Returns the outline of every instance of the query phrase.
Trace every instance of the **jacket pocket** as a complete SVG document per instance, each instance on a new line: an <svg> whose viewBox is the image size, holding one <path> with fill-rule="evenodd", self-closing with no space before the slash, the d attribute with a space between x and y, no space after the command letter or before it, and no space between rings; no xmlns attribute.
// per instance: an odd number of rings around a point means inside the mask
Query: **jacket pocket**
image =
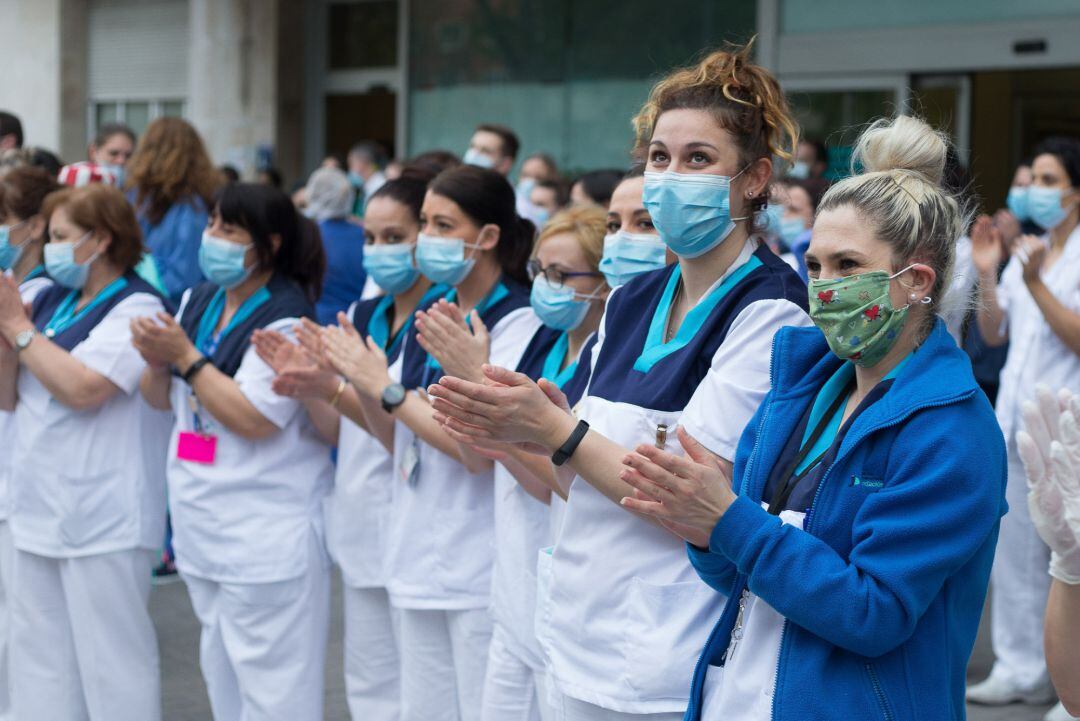
<svg viewBox="0 0 1080 721"><path fill-rule="evenodd" d="M137 517L134 499L135 491L133 484L126 478L116 478L123 473L117 469L100 473L73 476L65 474L60 475L60 491L64 496L61 505L63 509L59 524L60 538L68 548L75 549L110 540L114 542L125 537L134 545L134 535L130 532Z"/></svg>
<svg viewBox="0 0 1080 721"><path fill-rule="evenodd" d="M876 670L875 666L868 662L864 667L875 705L884 721L896 721L897 717L890 703Z"/></svg>

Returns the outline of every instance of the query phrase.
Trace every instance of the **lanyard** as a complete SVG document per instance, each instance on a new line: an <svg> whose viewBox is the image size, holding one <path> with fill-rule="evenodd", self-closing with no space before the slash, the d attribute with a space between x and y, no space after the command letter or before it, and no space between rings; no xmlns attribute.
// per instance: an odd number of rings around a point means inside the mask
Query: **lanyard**
<svg viewBox="0 0 1080 721"><path fill-rule="evenodd" d="M509 295L509 291L500 279L475 309L482 318L488 309ZM425 371L421 388L426 388L430 385L436 375L441 372L441 367L436 359L427 353L425 364ZM457 297L456 287L446 295L447 302L455 302Z"/></svg>
<svg viewBox="0 0 1080 721"><path fill-rule="evenodd" d="M265 286L258 290L241 305L225 328L219 333L213 334L224 310L225 298L225 288L218 289L201 318L198 326L195 341L196 347L207 356L213 356L223 339L239 325L249 318L258 308L270 300L271 295Z"/></svg>
<svg viewBox="0 0 1080 721"><path fill-rule="evenodd" d="M79 311L75 310L81 290L72 290L63 300L56 309L44 330L45 337L52 338L63 332L86 316L90 311L104 303L123 290L129 284L125 278L121 277L113 281L95 295L91 301Z"/></svg>
<svg viewBox="0 0 1080 721"><path fill-rule="evenodd" d="M846 402L850 395L854 381L846 386L843 392L839 393L819 420L817 424L781 477L788 479L786 483L775 491L768 508L769 514L778 515L784 509L794 490L807 476L811 474L825 456L831 449L831 445L818 455L801 473L796 471L804 462L835 416Z"/></svg>
<svg viewBox="0 0 1080 721"><path fill-rule="evenodd" d="M573 376L577 368L579 360L575 360L562 369L562 364L568 352L568 332L563 332L548 353L543 366L542 377L552 381L561 389Z"/></svg>

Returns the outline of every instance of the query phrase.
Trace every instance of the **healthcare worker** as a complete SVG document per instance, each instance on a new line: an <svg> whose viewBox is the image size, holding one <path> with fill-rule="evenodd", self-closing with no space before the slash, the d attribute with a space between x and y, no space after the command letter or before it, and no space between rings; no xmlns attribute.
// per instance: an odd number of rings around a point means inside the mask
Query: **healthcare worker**
<svg viewBox="0 0 1080 721"><path fill-rule="evenodd" d="M607 223L600 269L604 274L610 288L614 289L640 274L661 268L675 260L674 254L670 252L659 235L643 202L644 178L644 165L638 165L618 184L612 194L607 214Z"/></svg>
<svg viewBox="0 0 1080 721"><path fill-rule="evenodd" d="M400 611L402 721L445 719L478 720L491 631L489 608L494 557L494 493L491 461L459 446L438 427L427 399L417 391L440 376L439 364L410 336L400 355L400 382L390 370L385 353L370 339L365 342L343 318L343 328L323 331L327 359L365 396L380 403L385 410L369 429L380 438L392 438L394 473L392 509L386 549L387 587L392 605ZM474 166L464 166L441 173L430 185L422 209L422 227L415 254L418 268L430 281L453 286L446 297L470 317L474 341L459 350L479 360L464 363L476 377L485 356L495 363L514 365L539 324L530 307L524 272L535 232L532 224L516 215L514 190L500 173Z"/></svg>
<svg viewBox="0 0 1080 721"><path fill-rule="evenodd" d="M333 478L330 456L299 401L272 392L273 372L250 345L251 333L260 327L287 332L303 317L312 316L325 260L319 245L305 246L296 211L288 197L274 188L255 184L232 184L221 189L215 199L199 253L199 266L209 280L185 293L176 318L163 314L139 318L132 323L133 343L149 364L141 382L143 396L156 408L171 409L175 417L168 454L169 501L178 567L201 625L200 662L215 720L316 719L323 715L323 673L329 614L329 566L323 545L322 502Z"/></svg>
<svg viewBox="0 0 1080 721"><path fill-rule="evenodd" d="M300 337L311 349L310 355L290 342L282 332L256 331L256 347L278 372L272 388L278 393L303 400L313 421L338 451L333 490L324 504L328 552L341 570L343 585L345 686L350 713L354 721L397 721L400 711L400 659L398 637L398 613L390 604L386 588L385 556L394 480L392 455L368 430L362 406L365 399L337 373L320 366L318 335L304 328ZM368 273L388 294L354 303L347 313L352 324L376 341L393 367L412 328L415 309L449 290L444 286L434 286L416 269L413 256L419 227L420 210L430 176L408 169L405 176L385 183L368 199L364 225L364 263Z"/></svg>
<svg viewBox="0 0 1080 721"><path fill-rule="evenodd" d="M661 236L679 258L678 264L638 276L610 294L593 357L592 377L575 419L525 376L502 369L488 369L488 378L509 387L492 387L448 377L429 390L450 428L484 437L535 444L577 472L569 492L567 512L549 564L550 599L538 632L549 657L559 714L567 721L632 718L679 719L686 706L693 660L706 638L709 620L718 615L724 598L698 580L677 535L617 505L632 489L618 478L623 457L641 442L674 448L674 431L680 423L691 429L728 469L740 434L768 388L772 336L784 325L808 325L806 290L796 274L757 240L748 221L766 200L774 153L789 157L797 131L775 78L749 61L750 48L713 52L697 66L675 72L656 86L637 121L640 143L648 152L643 199Z"/></svg>
<svg viewBox="0 0 1080 721"><path fill-rule="evenodd" d="M12 716L17 719L160 720L157 642L147 606L151 572L164 530L165 489L161 463L167 443L168 417L151 410L136 393L145 362L130 345L130 320L165 309L161 296L132 272L141 255L141 237L135 216L119 189L97 184L53 193L46 198L39 214L48 220L48 243L43 247L44 265L55 284L38 293L28 317L14 279L0 280L0 333L4 338L0 376L0 407L14 411L17 436L11 467L11 529L16 551L12 598L11 668Z"/></svg>
<svg viewBox="0 0 1080 721"><path fill-rule="evenodd" d="M0 271L17 283L23 303L32 303L37 294L52 284L44 268L42 249L46 238L46 220L41 211L45 197L60 187L52 176L42 168L17 167L0 179ZM12 588L14 551L8 519L10 511L9 488L16 437L15 413L0 410L0 719L9 719L11 706L8 679L8 645L10 630L10 613L9 596Z"/></svg>
<svg viewBox="0 0 1080 721"><path fill-rule="evenodd" d="M544 657L534 630L537 601L537 554L552 543L551 509L567 491L558 486L553 468L547 458L499 444L495 469L495 559L491 610L494 626L483 696L482 720L489 721L537 721L550 718ZM598 268L606 226L605 211L594 206L579 206L555 215L539 236L529 267L532 280L531 306L543 324L524 345L516 370L535 380L541 379L571 396L568 403L575 404L585 387L576 370L582 362L587 367L608 292L606 283ZM455 373L456 349L468 342L468 329L441 304L417 321L420 343L431 352L445 373Z"/></svg>
<svg viewBox="0 0 1080 721"><path fill-rule="evenodd" d="M857 142L853 164L864 172L834 184L821 202L808 252L810 314L817 328L784 328L775 338L771 390L739 441L733 473L711 459L686 427L678 432L686 458L643 445L627 456L621 477L636 489L623 503L683 533L689 555L702 580L730 598L708 639L694 673L688 720L964 719L964 675L978 629L1001 516L1005 513L1005 447L990 406L939 314L966 211L941 184L947 142L921 120L901 116L873 124Z"/></svg>
<svg viewBox="0 0 1080 721"><path fill-rule="evenodd" d="M972 259L979 275L979 331L988 346L1010 341L996 405L997 415L1009 447L1008 499L1012 511L1004 520L993 574L992 639L996 660L989 678L968 690L969 701L996 705L1015 702L1044 703L1054 698L1044 659L1042 625L1050 582L1044 570L1050 555L1034 528L1026 505L1027 481L1015 442L1023 401L1030 400L1036 382L1080 391L1080 141L1072 138L1050 138L1037 147L1032 165L1033 182L1028 191L1028 210L1034 223L1047 230L1044 236L1021 235L1013 244L1011 260L998 281L997 273L1003 250L990 233L973 235Z"/></svg>

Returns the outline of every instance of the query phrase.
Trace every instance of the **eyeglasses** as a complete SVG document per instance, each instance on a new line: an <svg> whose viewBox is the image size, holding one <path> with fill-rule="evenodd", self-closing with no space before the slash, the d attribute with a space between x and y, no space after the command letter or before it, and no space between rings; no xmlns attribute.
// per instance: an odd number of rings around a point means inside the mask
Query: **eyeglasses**
<svg viewBox="0 0 1080 721"><path fill-rule="evenodd" d="M552 267L543 267L538 259L530 259L527 265L527 270L530 281L535 280L536 277L543 275L552 286L558 288L562 288L567 279L577 277L601 277L601 273L595 272L577 272L565 271Z"/></svg>

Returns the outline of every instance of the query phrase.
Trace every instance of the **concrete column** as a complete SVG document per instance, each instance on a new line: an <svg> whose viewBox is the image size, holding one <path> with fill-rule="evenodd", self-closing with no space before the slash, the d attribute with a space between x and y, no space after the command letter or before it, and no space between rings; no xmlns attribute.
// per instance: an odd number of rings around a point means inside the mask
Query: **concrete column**
<svg viewBox="0 0 1080 721"><path fill-rule="evenodd" d="M0 0L0 46L5 54L4 69L0 76L0 109L15 113L22 121L26 145L40 146L57 153L66 161L81 160L85 152L86 116L86 43L85 34L86 0Z"/></svg>
<svg viewBox="0 0 1080 721"><path fill-rule="evenodd" d="M273 146L276 135L278 100L277 80L278 0L190 0L191 51L189 58L189 117L202 136L215 163L229 163L238 168L244 177L251 177L254 172L260 146Z"/></svg>

